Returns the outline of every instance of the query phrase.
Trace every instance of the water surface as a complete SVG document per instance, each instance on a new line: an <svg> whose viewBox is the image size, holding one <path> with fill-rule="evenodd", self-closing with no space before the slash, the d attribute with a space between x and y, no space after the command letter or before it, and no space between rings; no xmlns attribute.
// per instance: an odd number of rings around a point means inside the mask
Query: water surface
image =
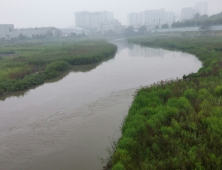
<svg viewBox="0 0 222 170"><path fill-rule="evenodd" d="M126 43L125 41L115 41L114 43L118 45L118 51L114 58L110 58L106 61L87 66L78 66L73 68L70 72L64 73L64 75L31 90L14 93L0 98L0 169L5 170L37 170L41 169L54 170L92 170L101 169L101 165L98 157L107 157L106 149L110 144L109 137L114 140L121 136L120 129L123 120L127 113L133 99L136 89L153 83L161 80L179 77L180 78L185 74L195 72L201 67L201 63L195 56L180 52L174 52L161 49L148 48Z"/></svg>

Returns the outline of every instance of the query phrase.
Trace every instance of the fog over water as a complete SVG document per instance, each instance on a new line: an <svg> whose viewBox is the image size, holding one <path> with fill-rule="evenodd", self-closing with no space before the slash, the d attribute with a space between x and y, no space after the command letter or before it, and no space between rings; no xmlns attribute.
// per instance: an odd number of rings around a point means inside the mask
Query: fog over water
<svg viewBox="0 0 222 170"><path fill-rule="evenodd" d="M115 0L110 1L108 0L92 0L94 1L86 0L27 0L0 0L0 18L1 24L14 24L16 28L37 27L41 27L52 26L62 28L69 26L73 26L75 24L74 17L74 13L82 10L91 11L89 12L106 10L111 11L114 13L115 18L119 20L123 24L127 24L127 14L131 12L139 12L145 10L155 10L163 8L167 11L174 11L179 19L180 13L182 8L187 7L193 7L196 2L200 2L202 0L137 0L121 0L123 1ZM208 2L209 10L209 15L221 12L222 0L203 0Z"/></svg>

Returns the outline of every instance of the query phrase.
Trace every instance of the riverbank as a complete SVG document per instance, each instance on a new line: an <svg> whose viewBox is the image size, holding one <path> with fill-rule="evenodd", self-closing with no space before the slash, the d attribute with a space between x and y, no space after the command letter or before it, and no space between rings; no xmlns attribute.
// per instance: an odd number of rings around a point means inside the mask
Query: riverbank
<svg viewBox="0 0 222 170"><path fill-rule="evenodd" d="M180 37L176 38L164 37L153 37L151 38L135 38L129 39L129 42L136 43L144 46L165 48L172 50L178 50L190 53L195 55L203 62L203 66L198 72L184 76L183 80L177 79L158 82L148 87L144 87L138 91L122 127L122 136L118 142L114 153L111 158L112 169L115 170L166 169L219 169L222 165L222 148L222 86L222 58L222 38L198 37Z"/></svg>
<svg viewBox="0 0 222 170"><path fill-rule="evenodd" d="M127 115L128 110L132 102L135 92L138 87L153 83L163 79L168 79L172 77L180 77L191 72L197 72L201 66L201 62L194 56L189 54L161 49L148 48L133 44L130 44L122 40L111 42L119 47L114 57L107 58L101 62L84 66L74 66L69 70L60 76L50 80L43 84L31 90L14 92L9 95L0 98L0 132L4 136L0 141L0 145L2 148L0 158L0 169L30 169L34 170L45 169L66 169L95 170L102 169L101 164L98 157L107 157L108 155L105 148L110 144L109 136L111 140L117 140L121 135L119 127L122 123L123 118ZM189 65L189 67L182 66L178 67L181 62L185 65ZM171 62L178 63L172 66ZM12 162L10 160L17 160Z"/></svg>
<svg viewBox="0 0 222 170"><path fill-rule="evenodd" d="M52 40L48 41L42 40L37 40L33 41L24 41L12 43L1 44L0 49L0 66L1 64L0 73L0 95L6 94L10 92L28 89L35 86L43 83L47 80L49 80L58 76L63 72L68 70L71 65L82 65L95 63L102 60L115 54L117 48L115 45L105 42L106 41L92 40L77 41L73 40Z"/></svg>

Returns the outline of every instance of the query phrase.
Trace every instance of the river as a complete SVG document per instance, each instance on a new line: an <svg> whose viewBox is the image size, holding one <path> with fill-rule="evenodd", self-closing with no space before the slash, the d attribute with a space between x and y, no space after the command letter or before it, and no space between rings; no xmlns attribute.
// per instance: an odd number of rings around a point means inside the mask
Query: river
<svg viewBox="0 0 222 170"><path fill-rule="evenodd" d="M0 98L0 170L94 170L101 169L101 164L98 157L106 158L108 155L106 149L110 144L110 140L116 140L121 136L120 129L123 120L126 115L131 104L136 90L142 86L146 86L158 81L177 77L181 78L185 74L196 72L201 67L201 63L195 56L185 53L161 49L149 48L127 43L125 40L116 40L114 43L118 46L118 50L114 58L109 58L105 61L91 65L85 66L76 66L70 71L57 78L35 88L25 91L17 92Z"/></svg>

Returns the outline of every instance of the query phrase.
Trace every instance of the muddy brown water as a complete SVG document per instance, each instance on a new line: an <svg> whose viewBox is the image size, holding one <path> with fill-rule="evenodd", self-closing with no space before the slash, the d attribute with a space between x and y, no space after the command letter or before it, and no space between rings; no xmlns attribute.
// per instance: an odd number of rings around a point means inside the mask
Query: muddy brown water
<svg viewBox="0 0 222 170"><path fill-rule="evenodd" d="M118 40L114 42L118 47L118 51L114 58L109 58L109 60L87 66L81 66L75 67L70 72L64 73L64 75L42 85L27 91L23 91L11 94L0 98L0 170L94 170L101 169L101 164L98 157L106 158L108 156L106 149L110 144L109 138L116 140L121 136L120 127L125 116L126 116L136 90L142 86L149 85L161 80L179 77L180 78L185 74L197 71L201 66L201 62L194 56L186 53L143 47L137 45L129 44L123 40Z"/></svg>

